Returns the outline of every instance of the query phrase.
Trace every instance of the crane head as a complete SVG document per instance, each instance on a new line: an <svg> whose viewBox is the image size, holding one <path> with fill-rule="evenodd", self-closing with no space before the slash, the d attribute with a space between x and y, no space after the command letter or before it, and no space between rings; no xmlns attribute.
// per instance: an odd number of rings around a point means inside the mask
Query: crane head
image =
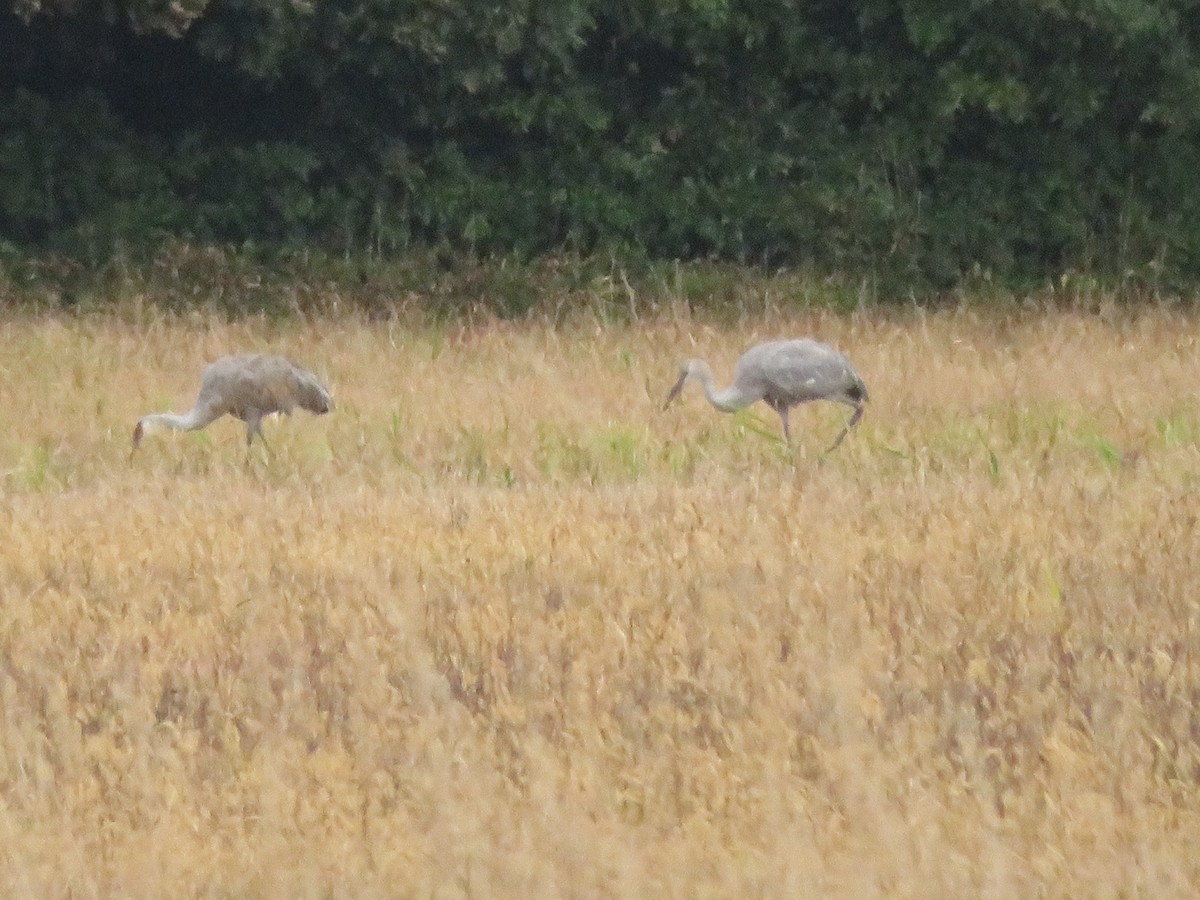
<svg viewBox="0 0 1200 900"><path fill-rule="evenodd" d="M703 361L695 359L689 359L681 365L678 379L665 400L663 408L666 409L680 394L685 384L689 378L696 378L703 381L707 368Z"/></svg>
<svg viewBox="0 0 1200 900"><path fill-rule="evenodd" d="M139 420L134 429L132 439L132 450L137 451L144 433L143 421Z"/></svg>
<svg viewBox="0 0 1200 900"><path fill-rule="evenodd" d="M690 366L686 363L682 368L678 379L668 394L662 408L665 409L680 395L690 373Z"/></svg>

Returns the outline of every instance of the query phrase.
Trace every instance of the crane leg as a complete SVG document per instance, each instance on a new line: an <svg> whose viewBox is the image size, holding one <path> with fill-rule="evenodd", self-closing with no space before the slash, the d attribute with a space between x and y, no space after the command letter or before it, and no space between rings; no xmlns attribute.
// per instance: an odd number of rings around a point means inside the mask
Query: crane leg
<svg viewBox="0 0 1200 900"><path fill-rule="evenodd" d="M835 440L825 452L826 455L831 452L839 446L850 431L856 426L863 416L864 408L861 404L854 404L854 412Z"/></svg>
<svg viewBox="0 0 1200 900"><path fill-rule="evenodd" d="M790 446L790 436L788 408L786 407L777 407L777 411L781 419L784 438L785 442Z"/></svg>
<svg viewBox="0 0 1200 900"><path fill-rule="evenodd" d="M249 453L255 436L257 436L269 454L270 448L265 439L261 426L262 416L254 416L246 420L247 434L247 460L249 460Z"/></svg>
<svg viewBox="0 0 1200 900"><path fill-rule="evenodd" d="M251 419L246 422L247 433L246 438L247 449L252 446L254 437L257 433L261 438L260 420L256 419Z"/></svg>

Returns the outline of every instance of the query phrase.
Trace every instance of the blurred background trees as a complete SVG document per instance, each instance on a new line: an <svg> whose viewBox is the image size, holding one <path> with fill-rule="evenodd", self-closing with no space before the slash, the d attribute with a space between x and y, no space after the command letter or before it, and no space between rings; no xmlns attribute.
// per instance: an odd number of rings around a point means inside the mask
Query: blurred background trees
<svg viewBox="0 0 1200 900"><path fill-rule="evenodd" d="M19 0L0 14L0 236L8 248L104 254L110 247L148 247L169 238L389 254L429 245L476 253L610 252L657 258L708 258L836 272L866 272L897 285L944 288L978 277L1019 284L1069 272L1192 284L1200 278L1200 11L1193 0L690 0L362 0Z"/></svg>

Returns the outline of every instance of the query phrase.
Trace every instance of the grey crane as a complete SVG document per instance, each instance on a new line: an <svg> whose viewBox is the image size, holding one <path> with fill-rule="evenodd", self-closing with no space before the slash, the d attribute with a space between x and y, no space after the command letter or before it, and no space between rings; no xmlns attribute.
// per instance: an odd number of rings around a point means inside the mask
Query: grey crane
<svg viewBox="0 0 1200 900"><path fill-rule="evenodd" d="M761 398L780 415L785 440L790 443L788 412L793 405L815 400L830 400L853 407L854 413L826 453L835 449L862 417L865 403L869 398L867 388L847 358L829 345L805 338L801 339L768 341L751 347L737 361L732 385L723 391L715 390L711 369L705 361L693 358L683 364L679 378L664 403L664 409L678 396L689 379L700 381L709 402L718 410L730 412L749 406Z"/></svg>
<svg viewBox="0 0 1200 900"><path fill-rule="evenodd" d="M329 392L312 373L292 363L282 356L251 354L221 356L202 371L200 391L193 408L185 414L155 413L142 416L133 431L133 450L137 449L147 431L162 427L184 430L202 429L221 416L228 414L246 423L248 448L257 434L262 440L261 419L271 413L288 414L297 406L318 415L328 413L333 405Z"/></svg>

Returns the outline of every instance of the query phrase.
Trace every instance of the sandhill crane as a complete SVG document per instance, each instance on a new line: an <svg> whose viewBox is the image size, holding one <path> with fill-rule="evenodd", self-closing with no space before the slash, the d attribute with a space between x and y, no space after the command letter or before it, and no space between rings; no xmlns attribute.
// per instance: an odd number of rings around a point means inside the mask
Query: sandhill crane
<svg viewBox="0 0 1200 900"><path fill-rule="evenodd" d="M313 374L280 356L245 354L221 357L203 369L199 394L193 408L185 414L155 413L142 416L133 431L133 450L137 449L144 434L158 427L188 430L202 429L224 414L231 415L246 423L248 448L257 434L262 440L261 419L271 413L290 414L293 408L300 407L318 415L328 413L333 404L330 395Z"/></svg>
<svg viewBox="0 0 1200 900"><path fill-rule="evenodd" d="M780 416L785 440L790 443L788 415L791 406L820 399L842 403L853 408L854 413L826 453L838 447L848 433L861 419L868 396L867 388L846 357L830 346L810 339L766 341L747 350L736 363L733 384L719 393L714 386L712 373L707 363L699 359L688 360L682 367L679 379L666 398L664 409L678 396L689 378L700 381L709 402L718 410L730 412L746 407L761 399L766 401Z"/></svg>

